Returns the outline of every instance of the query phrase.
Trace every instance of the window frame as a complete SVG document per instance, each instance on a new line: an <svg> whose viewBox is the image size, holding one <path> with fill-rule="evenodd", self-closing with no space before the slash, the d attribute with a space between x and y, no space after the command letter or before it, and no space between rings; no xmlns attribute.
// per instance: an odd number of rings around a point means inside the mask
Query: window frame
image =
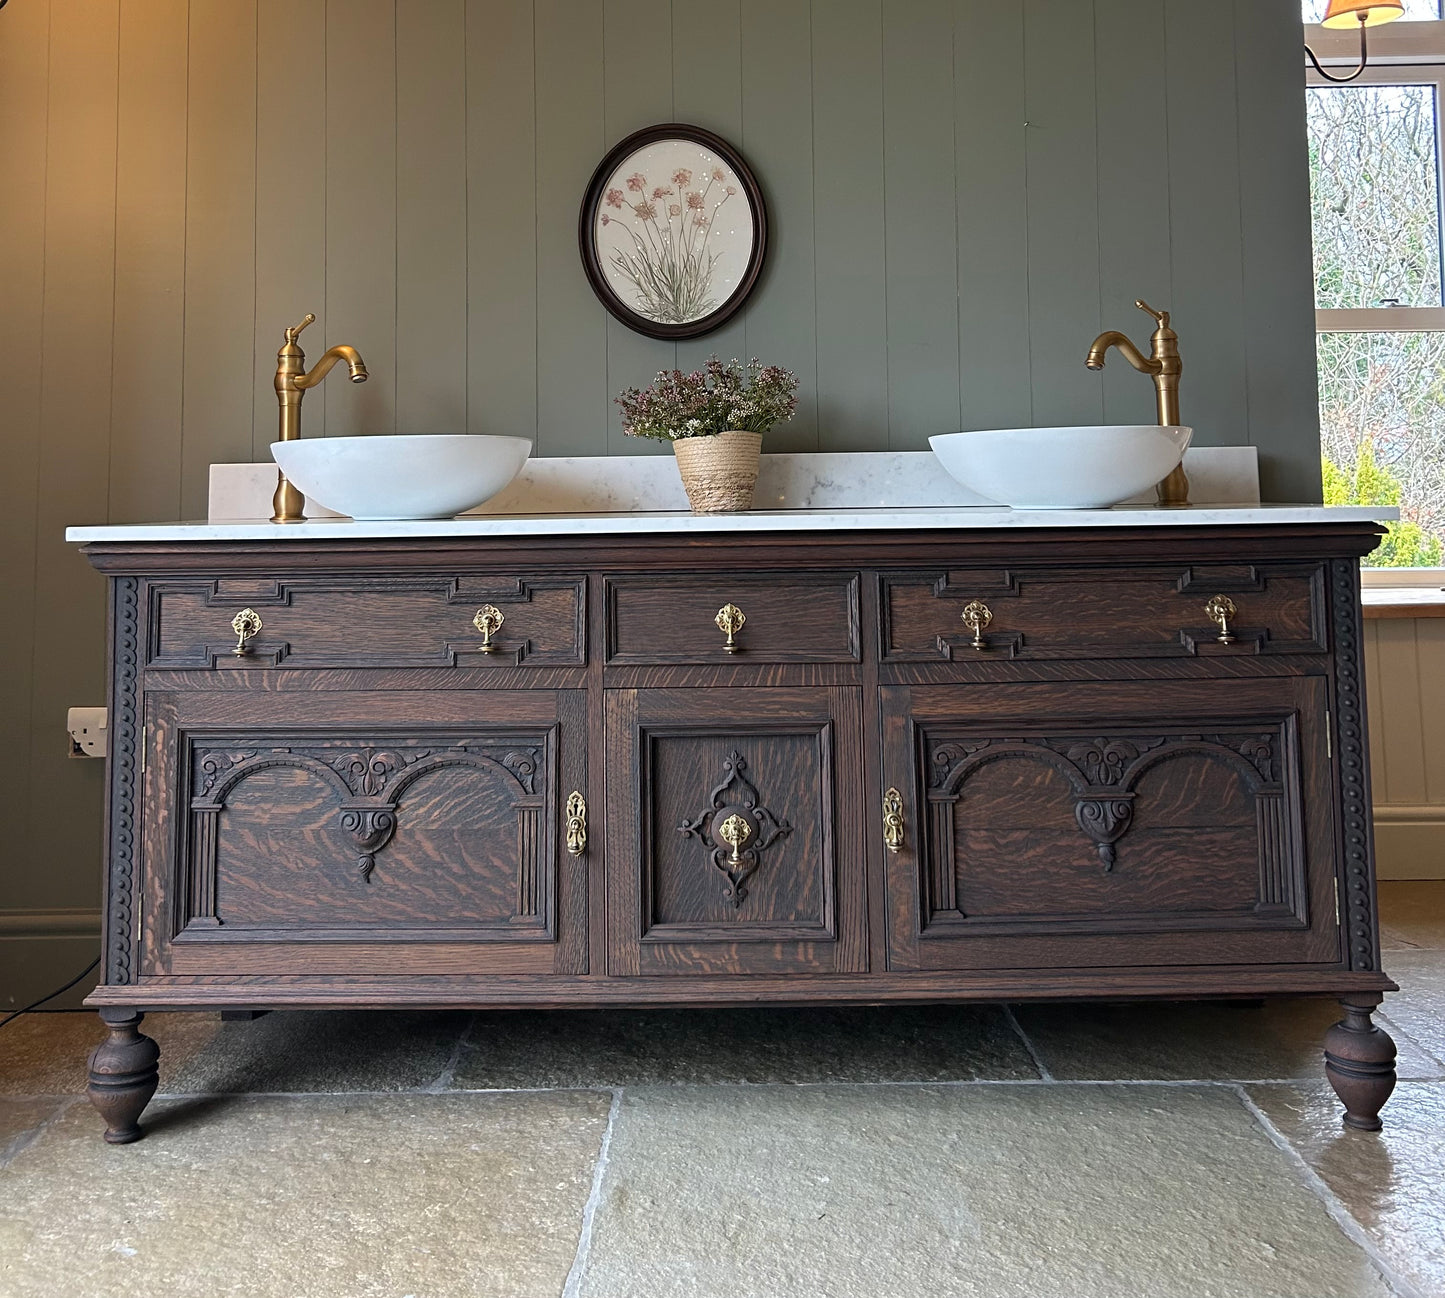
<svg viewBox="0 0 1445 1298"><path fill-rule="evenodd" d="M1442 293L1445 293L1445 15L1438 19L1396 22L1370 30L1369 66L1351 85L1433 85L1436 92L1437 198L1441 208L1442 266ZM1411 306L1316 309L1316 333L1366 333L1445 332L1445 305L1434 307ZM1305 40L1324 66L1349 68L1359 64L1359 40L1355 31L1330 29L1317 24L1303 24ZM1370 587L1399 589L1445 587L1445 568L1363 568L1362 583ZM1307 88L1336 86L1306 64Z"/></svg>

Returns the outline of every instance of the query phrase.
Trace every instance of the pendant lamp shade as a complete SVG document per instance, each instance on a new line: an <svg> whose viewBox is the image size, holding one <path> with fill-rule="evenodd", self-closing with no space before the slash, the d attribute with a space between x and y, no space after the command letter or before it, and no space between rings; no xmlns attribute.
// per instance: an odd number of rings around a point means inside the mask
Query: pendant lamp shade
<svg viewBox="0 0 1445 1298"><path fill-rule="evenodd" d="M1352 29L1361 26L1375 26L1402 18L1404 11L1403 0L1330 0L1321 24L1328 28Z"/></svg>

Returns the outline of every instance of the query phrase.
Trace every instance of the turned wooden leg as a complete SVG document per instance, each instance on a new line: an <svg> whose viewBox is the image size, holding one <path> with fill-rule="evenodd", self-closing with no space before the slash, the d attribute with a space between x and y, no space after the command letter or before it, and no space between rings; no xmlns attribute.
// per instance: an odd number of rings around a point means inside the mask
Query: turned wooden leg
<svg viewBox="0 0 1445 1298"><path fill-rule="evenodd" d="M1377 1131L1383 1127L1378 1114L1396 1086L1396 1047L1390 1036L1372 1023L1371 1015L1383 998L1375 993L1340 998L1346 1017L1330 1029L1325 1038L1325 1070L1327 1078L1345 1107L1344 1125L1358 1130Z"/></svg>
<svg viewBox="0 0 1445 1298"><path fill-rule="evenodd" d="M157 1089L159 1050L156 1042L138 1031L144 1015L127 1009L103 1009L98 1012L111 1034L90 1054L88 1096L106 1123L104 1139L113 1144L131 1143L143 1135L138 1118Z"/></svg>

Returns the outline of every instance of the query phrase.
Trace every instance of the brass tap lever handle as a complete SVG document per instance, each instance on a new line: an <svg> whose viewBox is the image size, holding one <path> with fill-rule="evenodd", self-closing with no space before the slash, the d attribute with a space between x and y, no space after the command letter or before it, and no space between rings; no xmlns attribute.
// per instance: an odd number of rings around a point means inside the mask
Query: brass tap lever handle
<svg viewBox="0 0 1445 1298"><path fill-rule="evenodd" d="M898 854L904 845L904 834L903 807L900 792L891 786L885 793L882 806L883 814L883 834L885 848L891 853Z"/></svg>
<svg viewBox="0 0 1445 1298"><path fill-rule="evenodd" d="M297 326L285 328L285 341L289 344L295 344L300 333L316 320L316 315L308 312Z"/></svg>
<svg viewBox="0 0 1445 1298"><path fill-rule="evenodd" d="M1159 328L1167 330L1170 326L1170 312L1166 310L1162 311L1154 309L1141 299L1137 299L1135 303L1136 307L1154 318Z"/></svg>

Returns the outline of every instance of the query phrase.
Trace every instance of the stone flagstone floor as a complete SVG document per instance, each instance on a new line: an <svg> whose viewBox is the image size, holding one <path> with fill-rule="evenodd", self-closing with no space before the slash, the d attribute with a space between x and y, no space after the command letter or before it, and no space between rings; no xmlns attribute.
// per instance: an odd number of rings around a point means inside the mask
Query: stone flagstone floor
<svg viewBox="0 0 1445 1298"><path fill-rule="evenodd" d="M1292 1000L1254 1009L1219 1005L552 1013L289 1013L221 1024L215 1015L154 1015L145 1022L162 1047L162 1085L138 1145L107 1147L83 1094L85 1054L101 1033L90 1012L28 1015L0 1032L0 1294L5 1298L373 1298L633 1298L924 1298L1349 1298L1445 1296L1445 882L1382 885L1387 971L1402 985L1383 1015L1400 1048L1400 1083L1380 1135L1344 1132L1320 1069L1319 1047L1333 1004Z"/></svg>

